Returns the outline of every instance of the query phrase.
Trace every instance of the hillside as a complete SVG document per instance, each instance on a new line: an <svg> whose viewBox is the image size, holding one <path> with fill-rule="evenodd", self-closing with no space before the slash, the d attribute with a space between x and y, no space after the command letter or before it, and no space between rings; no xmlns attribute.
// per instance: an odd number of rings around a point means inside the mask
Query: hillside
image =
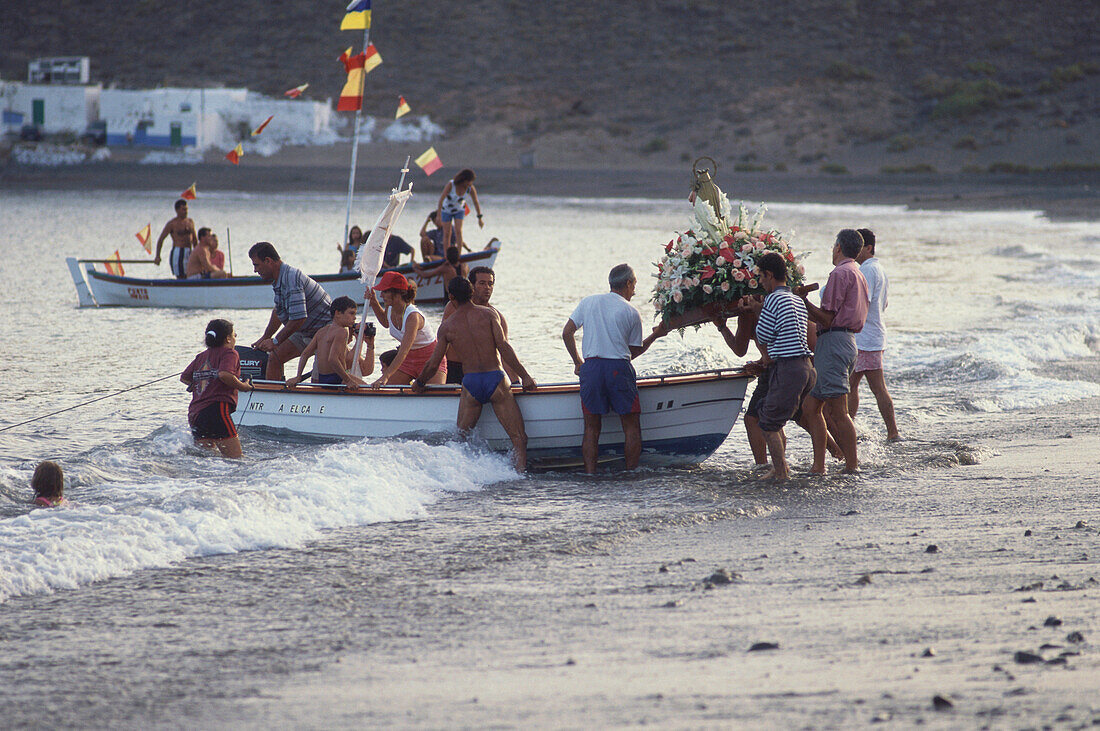
<svg viewBox="0 0 1100 731"><path fill-rule="evenodd" d="M447 128L450 137L486 163L514 165L519 151L535 150L539 166L667 165L706 153L748 171L759 168L809 172L851 172L1081 167L1100 165L1100 4L1092 0L1050 0L1044 3L925 0L775 0L767 4L713 0L635 0L631 2L539 3L526 0L406 1L376 0L372 36L385 62L368 77L366 108L382 117L391 114L399 94ZM344 77L335 56L361 36L337 30L344 3L288 0L282 3L195 1L179 6L145 0L107 4L8 0L0 27L0 76L23 79L28 58L46 55L89 55L95 80L127 87L166 85L239 85L274 94L308 80L312 98L336 97Z"/></svg>

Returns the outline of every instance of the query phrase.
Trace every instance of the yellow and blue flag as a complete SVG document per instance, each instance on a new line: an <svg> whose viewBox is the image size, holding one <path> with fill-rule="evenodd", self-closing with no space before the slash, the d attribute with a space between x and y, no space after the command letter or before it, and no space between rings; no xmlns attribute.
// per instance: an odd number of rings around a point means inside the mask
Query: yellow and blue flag
<svg viewBox="0 0 1100 731"><path fill-rule="evenodd" d="M371 27L371 0L353 0L347 7L347 11L340 25L340 30L364 30Z"/></svg>

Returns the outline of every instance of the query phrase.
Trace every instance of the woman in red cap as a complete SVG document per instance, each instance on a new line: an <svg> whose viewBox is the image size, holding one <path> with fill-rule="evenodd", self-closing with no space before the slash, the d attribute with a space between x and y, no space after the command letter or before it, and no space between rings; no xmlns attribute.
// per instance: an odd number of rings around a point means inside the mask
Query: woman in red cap
<svg viewBox="0 0 1100 731"><path fill-rule="evenodd" d="M387 271L369 293L369 301L378 320L400 344L396 354L390 363L384 366L381 377L371 384L373 389L386 385L408 385L420 373L425 363L430 359L436 343L435 333L414 303L417 286L398 271ZM444 359L439 371L427 383L444 384L446 376L446 360ZM383 304L379 303L374 291L379 291Z"/></svg>

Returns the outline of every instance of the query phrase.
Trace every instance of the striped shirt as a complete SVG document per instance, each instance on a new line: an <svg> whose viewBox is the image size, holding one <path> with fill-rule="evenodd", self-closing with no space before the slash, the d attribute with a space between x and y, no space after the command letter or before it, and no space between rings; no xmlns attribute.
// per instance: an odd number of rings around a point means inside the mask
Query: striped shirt
<svg viewBox="0 0 1100 731"><path fill-rule="evenodd" d="M298 331L304 335L312 337L331 320L330 306L331 299L321 286L298 269L284 263L280 265L279 273L273 283L275 312L279 320L284 324L291 321L305 319L306 321Z"/></svg>
<svg viewBox="0 0 1100 731"><path fill-rule="evenodd" d="M758 342L766 346L769 358L776 359L790 357L799 357L812 355L807 342L807 309L801 298L793 294L788 286L779 286L765 298L756 329L756 337Z"/></svg>

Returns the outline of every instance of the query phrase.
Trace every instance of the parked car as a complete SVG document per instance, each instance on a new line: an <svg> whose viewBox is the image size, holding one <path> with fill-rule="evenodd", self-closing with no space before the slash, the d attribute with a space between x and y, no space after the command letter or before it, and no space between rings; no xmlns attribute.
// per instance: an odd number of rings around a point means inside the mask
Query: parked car
<svg viewBox="0 0 1100 731"><path fill-rule="evenodd" d="M107 125L105 121L97 121L90 124L86 129L81 138L85 143L100 146L105 145L107 141Z"/></svg>
<svg viewBox="0 0 1100 731"><path fill-rule="evenodd" d="M36 125L32 124L23 125L20 132L20 139L26 141L41 141L42 135L40 128Z"/></svg>

